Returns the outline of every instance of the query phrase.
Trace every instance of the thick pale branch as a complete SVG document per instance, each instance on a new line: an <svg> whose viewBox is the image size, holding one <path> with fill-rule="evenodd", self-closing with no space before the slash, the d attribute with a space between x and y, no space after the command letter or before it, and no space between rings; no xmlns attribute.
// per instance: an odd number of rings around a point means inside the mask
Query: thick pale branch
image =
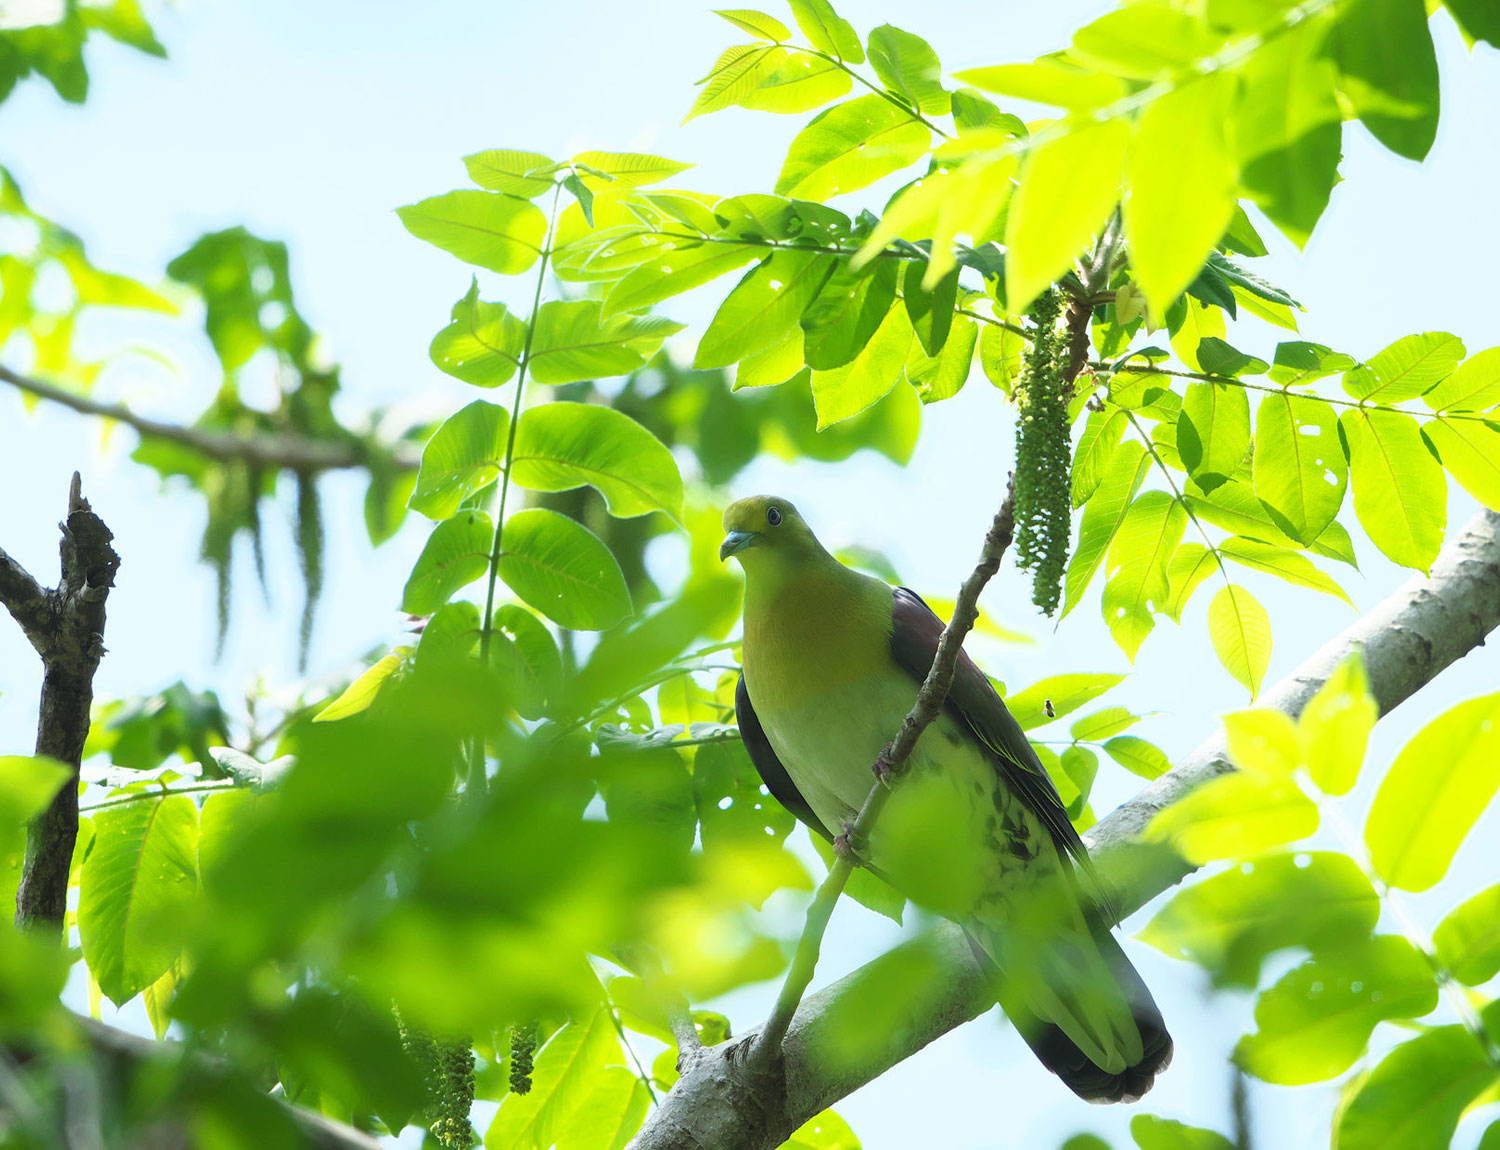
<svg viewBox="0 0 1500 1150"><path fill-rule="evenodd" d="M117 421L130 427L143 436L177 443L219 461L239 461L270 470L290 469L301 473L367 467L369 455L359 442L322 440L293 435L240 435L163 422L141 416L122 405L105 403L0 366L0 379L26 392L85 414ZM414 470L419 464L419 451L414 445L398 444L392 450L393 465L402 470Z"/></svg>
<svg viewBox="0 0 1500 1150"><path fill-rule="evenodd" d="M784 1074L769 1085L744 1075L743 1044L726 1044L705 1050L648 1120L631 1150L771 1150L805 1121L950 1030L985 1011L994 1003L959 928L947 923L877 959L802 1002L783 1043ZM1259 706L1296 715L1346 657L1362 652L1381 713L1389 712L1474 648L1500 624L1500 515L1482 511L1445 547L1429 576L1414 578L1264 694ZM1167 849L1139 846L1139 834L1157 812L1230 767L1221 730L1170 771L1103 820L1087 837L1092 853L1116 889L1121 914L1137 909L1190 873L1193 868ZM874 997L888 997L892 986L915 992L891 1009L895 1017L875 1036L868 1025L853 1027ZM851 1029L862 1035L859 1049L850 1050ZM913 969L921 970L920 986L913 988Z"/></svg>
<svg viewBox="0 0 1500 1150"><path fill-rule="evenodd" d="M0 600L23 630L32 644L40 650L51 613L47 591L18 563L0 548Z"/></svg>

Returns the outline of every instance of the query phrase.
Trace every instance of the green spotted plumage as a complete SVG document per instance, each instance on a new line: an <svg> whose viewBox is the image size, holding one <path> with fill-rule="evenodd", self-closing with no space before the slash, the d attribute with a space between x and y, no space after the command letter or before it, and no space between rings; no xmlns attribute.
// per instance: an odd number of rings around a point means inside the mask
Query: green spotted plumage
<svg viewBox="0 0 1500 1150"><path fill-rule="evenodd" d="M1099 1101L1138 1097L1170 1056L1170 1041L1149 994L1094 911L1098 893L1083 848L1036 756L984 676L965 655L946 709L924 733L867 846L869 863L912 899L963 924L983 961L998 971L1001 1003L1038 1055L1080 1095ZM739 693L739 720L748 750L774 795L826 837L837 835L852 821L872 784L871 766L910 708L943 626L914 594L844 567L823 549L792 505L769 496L735 502L726 512L723 557L736 556L746 571L744 671Z"/></svg>

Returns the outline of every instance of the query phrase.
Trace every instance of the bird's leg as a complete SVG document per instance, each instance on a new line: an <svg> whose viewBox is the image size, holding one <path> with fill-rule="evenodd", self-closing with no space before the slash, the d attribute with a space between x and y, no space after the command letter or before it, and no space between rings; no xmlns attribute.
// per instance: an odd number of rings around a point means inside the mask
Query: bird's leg
<svg viewBox="0 0 1500 1150"><path fill-rule="evenodd" d="M886 786L890 786L896 773L895 766L892 760L893 743L887 742L879 754L871 769L877 780Z"/></svg>
<svg viewBox="0 0 1500 1150"><path fill-rule="evenodd" d="M862 864L855 833L855 823L847 820L843 825L842 831L834 837L832 844L833 850L837 856L844 859L857 866Z"/></svg>

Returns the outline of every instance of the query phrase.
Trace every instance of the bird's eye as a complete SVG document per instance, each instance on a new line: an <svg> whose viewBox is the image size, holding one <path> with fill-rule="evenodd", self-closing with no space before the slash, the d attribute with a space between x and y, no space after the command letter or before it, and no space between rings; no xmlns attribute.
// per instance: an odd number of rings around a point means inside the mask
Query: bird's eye
<svg viewBox="0 0 1500 1150"><path fill-rule="evenodd" d="M768 509L766 514L768 523L773 527L781 524L783 518L781 510L777 507L773 506Z"/></svg>

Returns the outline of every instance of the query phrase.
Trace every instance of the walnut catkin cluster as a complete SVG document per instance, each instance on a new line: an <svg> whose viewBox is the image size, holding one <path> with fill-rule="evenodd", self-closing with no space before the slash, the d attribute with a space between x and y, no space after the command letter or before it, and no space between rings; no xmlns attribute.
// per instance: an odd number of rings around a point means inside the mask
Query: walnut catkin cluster
<svg viewBox="0 0 1500 1150"><path fill-rule="evenodd" d="M1014 393L1017 409L1014 502L1018 566L1033 574L1033 602L1049 616L1057 610L1069 548L1071 517L1071 443L1068 412L1071 390L1066 381L1067 343L1057 328L1062 303L1056 290L1050 290L1036 300L1029 314L1036 328Z"/></svg>

